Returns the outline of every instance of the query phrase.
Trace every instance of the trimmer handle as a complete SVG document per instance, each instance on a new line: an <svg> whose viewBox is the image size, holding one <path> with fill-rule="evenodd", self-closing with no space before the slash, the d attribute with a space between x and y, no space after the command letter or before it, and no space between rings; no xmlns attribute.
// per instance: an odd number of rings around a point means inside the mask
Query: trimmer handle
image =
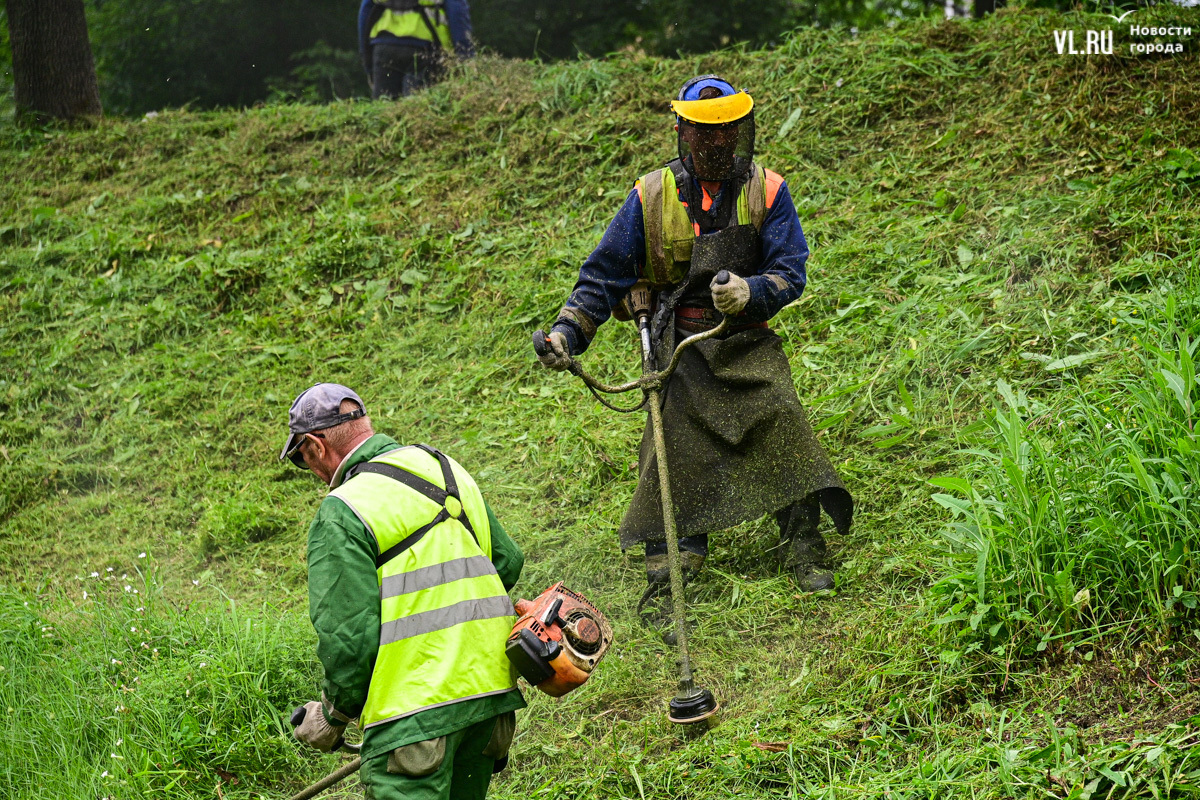
<svg viewBox="0 0 1200 800"><path fill-rule="evenodd" d="M532 337L532 341L535 353L539 357L547 355L551 350L546 334L541 329L533 332Z"/></svg>
<svg viewBox="0 0 1200 800"><path fill-rule="evenodd" d="M715 282L720 285L728 283L731 277L729 271L725 270L720 270L715 277Z"/></svg>

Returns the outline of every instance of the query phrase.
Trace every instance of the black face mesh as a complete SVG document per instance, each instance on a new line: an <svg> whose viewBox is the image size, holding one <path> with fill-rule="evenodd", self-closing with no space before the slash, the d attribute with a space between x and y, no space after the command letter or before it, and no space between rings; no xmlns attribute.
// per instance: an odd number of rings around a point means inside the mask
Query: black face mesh
<svg viewBox="0 0 1200 800"><path fill-rule="evenodd" d="M679 119L678 144L679 157L690 174L699 180L722 181L743 177L747 174L754 156L755 144L755 125L753 111L741 120L723 125L701 125Z"/></svg>

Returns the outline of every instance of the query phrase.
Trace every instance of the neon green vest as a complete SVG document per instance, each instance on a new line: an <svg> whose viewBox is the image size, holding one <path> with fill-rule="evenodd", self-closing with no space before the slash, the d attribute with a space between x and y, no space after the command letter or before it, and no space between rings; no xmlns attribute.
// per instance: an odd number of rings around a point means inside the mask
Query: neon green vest
<svg viewBox="0 0 1200 800"><path fill-rule="evenodd" d="M505 655L505 643L515 621L514 609L491 560L490 527L484 501L472 477L458 464L434 449L421 445L389 451L352 469L347 480L330 494L341 499L360 518L376 540L381 603L380 644L360 725L365 729L431 708L512 690L516 687L514 670Z"/></svg>
<svg viewBox="0 0 1200 800"><path fill-rule="evenodd" d="M696 233L686 207L679 198L675 176L671 168L667 166L642 177L638 182L642 207L646 256L643 275L655 289L680 282L687 274ZM749 180L744 182L737 198L736 213L737 224L753 224L760 232L766 216L766 189L765 170L755 163L751 169Z"/></svg>
<svg viewBox="0 0 1200 800"><path fill-rule="evenodd" d="M382 32L387 32L399 37L408 37L434 42L433 32L437 33L438 43L444 50L452 50L451 34L447 18L439 0L419 0L419 4L427 8L418 11L402 12L385 9L370 32L370 37L374 38ZM428 15L424 20L422 15Z"/></svg>

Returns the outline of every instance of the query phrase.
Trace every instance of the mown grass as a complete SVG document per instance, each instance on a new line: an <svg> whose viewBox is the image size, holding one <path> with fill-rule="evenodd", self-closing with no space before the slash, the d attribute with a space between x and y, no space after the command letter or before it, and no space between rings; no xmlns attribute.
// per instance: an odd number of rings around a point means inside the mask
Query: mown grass
<svg viewBox="0 0 1200 800"><path fill-rule="evenodd" d="M561 704L534 695L515 746L514 770L495 784L495 797L981 797L1185 795L1198 771L1191 718L1199 712L1189 599L1193 596L1195 386L1186 382L1183 350L1195 356L1195 52L1160 58L1058 58L1053 28L1103 26L1103 18L1011 10L983 23L913 24L849 39L845 33L802 31L772 52L728 51L681 62L627 56L555 66L479 60L439 87L394 105L269 106L241 113L166 112L145 121L110 120L91 130L4 130L0 166L0 569L5 617L3 749L10 796L281 797L334 765L293 749L278 714L316 693L316 670L304 609L304 531L321 489L276 459L288 402L319 379L355 385L365 397L378 429L449 450L475 474L498 515L529 555L519 592L533 595L554 579L581 588L612 615L619 641L596 678ZM799 596L768 555L774 527L763 519L715 537L710 571L696 586L700 677L726 704L725 722L702 740L682 741L662 717L672 687L673 656L632 614L641 581L640 557L620 554L613 531L633 488L640 421L600 409L577 384L534 368L529 331L549 321L632 179L672 156L666 100L685 77L697 71L724 72L756 94L761 160L788 179L814 253L806 296L772 323L786 341L798 389L859 506L854 530L834 539L839 595L831 601ZM585 358L601 374L631 376L637 367L630 329L606 325ZM105 575L156 565L153 581L129 583L129 594ZM974 521L976 536L947 549L946 524ZM958 520L931 498L969 487ZM160 639L158 660L140 645L149 626ZM136 612L134 585L156 600Z"/></svg>

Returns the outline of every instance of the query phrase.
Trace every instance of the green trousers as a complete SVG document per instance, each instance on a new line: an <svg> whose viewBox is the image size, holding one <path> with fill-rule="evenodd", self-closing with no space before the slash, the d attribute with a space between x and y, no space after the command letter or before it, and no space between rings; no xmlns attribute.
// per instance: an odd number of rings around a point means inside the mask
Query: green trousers
<svg viewBox="0 0 1200 800"><path fill-rule="evenodd" d="M487 793L497 756L506 754L512 735L512 711L435 739L412 744L364 761L359 774L365 789L365 800L483 800ZM494 741L505 738L505 728L507 733L507 741ZM503 752L496 752L498 745Z"/></svg>

